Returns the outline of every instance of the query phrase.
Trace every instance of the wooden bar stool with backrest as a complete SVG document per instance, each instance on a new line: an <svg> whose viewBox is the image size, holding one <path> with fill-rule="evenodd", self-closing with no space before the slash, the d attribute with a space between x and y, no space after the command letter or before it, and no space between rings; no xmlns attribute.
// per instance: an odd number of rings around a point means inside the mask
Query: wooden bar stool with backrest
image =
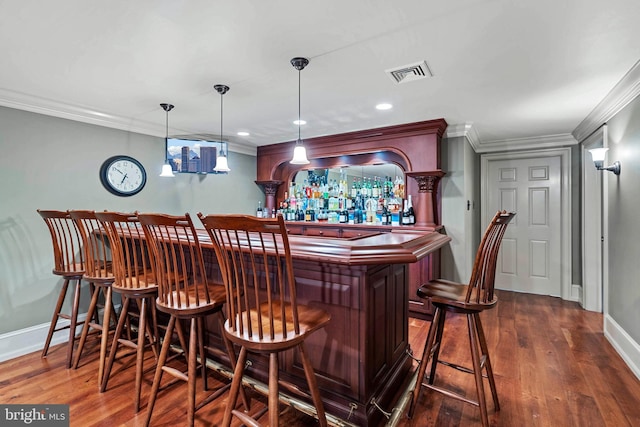
<svg viewBox="0 0 640 427"><path fill-rule="evenodd" d="M76 330L81 288L81 281L85 273L85 263L81 235L74 221L66 211L44 210L36 210L44 220L50 232L53 246L54 260L53 274L60 276L64 279L58 298L42 353L42 357L46 357L54 333L61 330L69 329L69 339L67 345L67 368L72 367L73 354L76 337ZM66 298L68 287L71 281L75 282L70 313L63 313L62 308ZM58 326L59 319L69 319L69 325Z"/></svg>
<svg viewBox="0 0 640 427"><path fill-rule="evenodd" d="M145 348L151 346L156 360L158 356L158 334L155 304L158 288L156 278L152 268L153 259L148 250L142 229L135 214L112 212L95 212L97 217L106 233L111 247L113 271L115 278L111 288L122 296L122 305L101 384L100 392L106 391L115 359L123 360L132 354L136 355L136 371L134 403L135 412L139 412L145 354ZM131 324L131 319L138 317L137 334L132 335L129 327L125 333L125 324ZM118 355L118 351L120 344L135 351ZM136 302L137 314L131 307L131 301ZM151 313L151 325L147 320Z"/></svg>
<svg viewBox="0 0 640 427"><path fill-rule="evenodd" d="M91 329L101 332L100 356L98 370L98 386L100 387L103 376L106 358L109 332L112 318L117 324L117 317L112 299L112 285L115 279L113 272L108 240L93 210L73 210L68 212L76 224L81 234L84 246L86 270L83 278L95 286L94 290L73 362L74 369L78 367L87 337ZM102 323L94 321L101 304L99 300L101 293L104 298L104 308Z"/></svg>
<svg viewBox="0 0 640 427"><path fill-rule="evenodd" d="M205 347L204 342L204 319L208 316L216 316L222 331L222 309L226 299L225 288L222 284L213 283L208 279L198 236L190 216L173 216L161 214L139 214L138 216L156 261L155 266L159 287L157 306L158 310L170 315L157 366L150 395L145 425L149 425L163 374L165 372L180 380L187 381L187 425L193 426L196 411L219 396L229 388L230 383L218 389L196 405L195 397L197 370L197 357L200 356L200 366L204 389L208 390ZM180 320L187 320L190 326L188 348L182 343L187 359L187 374L167 364L167 358L171 345L174 329L179 332ZM232 343L222 335L232 369L235 368L235 356Z"/></svg>
<svg viewBox="0 0 640 427"><path fill-rule="evenodd" d="M499 411L499 403L487 345L479 315L482 311L496 307L498 299L494 292L494 283L497 259L502 239L508 224L516 214L498 211L485 232L477 252L469 284L462 284L440 279L434 280L420 287L417 292L421 298L430 298L435 310L418 370L417 378L408 413L409 419L413 416L422 387L430 389L479 407L483 426L489 425L484 391L483 376L487 377L494 402L495 410ZM466 314L472 360L472 368L445 361L439 360L439 356L447 312ZM472 400L454 391L434 384L437 363L474 375L478 401ZM429 377L424 378L429 358L431 361Z"/></svg>
<svg viewBox="0 0 640 427"><path fill-rule="evenodd" d="M259 426L258 422L247 414L235 409L238 393L241 387L248 352L266 354L269 358L268 410L270 426L279 426L279 387L278 354L297 347L301 360L320 426L326 426L327 422L313 367L305 349L304 341L312 333L327 325L331 316L324 311L297 303L295 280L291 253L286 228L281 214L275 219L262 219L241 215L215 215L205 216L198 214L213 243L226 288L228 317L224 327L224 334L241 348L233 378L230 396L225 409L223 426L229 426L234 415L243 423L252 426Z"/></svg>

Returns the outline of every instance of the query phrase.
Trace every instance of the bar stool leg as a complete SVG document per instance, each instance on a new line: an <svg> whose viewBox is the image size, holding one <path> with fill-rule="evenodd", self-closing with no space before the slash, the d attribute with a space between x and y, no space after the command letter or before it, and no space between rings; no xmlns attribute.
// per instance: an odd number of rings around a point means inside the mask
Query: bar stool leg
<svg viewBox="0 0 640 427"><path fill-rule="evenodd" d="M473 317L473 314L467 314L467 319L473 366L475 380L478 397L478 405L480 410L483 427L487 427L489 426L483 382L482 369L480 361L479 346L477 341L478 333Z"/></svg>
<svg viewBox="0 0 640 427"><path fill-rule="evenodd" d="M61 310L65 299L70 279L65 279L59 294L55 309L52 318L46 341L42 352L41 357L46 357L47 355L51 340L54 333L56 329L58 318L59 320Z"/></svg>
<svg viewBox="0 0 640 427"><path fill-rule="evenodd" d="M172 335L176 324L176 316L171 316L166 330L164 339L155 372L152 388L149 397L149 401L147 407L147 412L145 422L145 427L149 426L152 414L163 373L163 367L165 364L170 347Z"/></svg>
<svg viewBox="0 0 640 427"><path fill-rule="evenodd" d="M317 412L318 422L321 427L327 427L327 423L326 416L321 398L316 379L315 374L310 361L306 353L304 342L301 342L299 346L298 346L303 364L305 375L312 395L312 399Z"/></svg>
<svg viewBox="0 0 640 427"><path fill-rule="evenodd" d="M188 401L187 424L189 427L193 427L194 423L195 413L196 378L196 373L197 369L196 362L198 334L197 318L190 318L190 325L189 347L188 364L188 376L187 380L188 386L188 396L187 394Z"/></svg>
<svg viewBox="0 0 640 427"><path fill-rule="evenodd" d="M278 382L279 378L278 359L278 353L274 352L269 354L269 385L268 383L269 391L268 400L269 420L270 426L279 426L279 386Z"/></svg>
<svg viewBox="0 0 640 427"><path fill-rule="evenodd" d="M227 403L225 410L222 426L225 427L230 427L232 416L232 411L235 407L237 402L238 393L242 385L242 381L247 355L247 351L245 347L242 347L239 354L234 373Z"/></svg>
<svg viewBox="0 0 640 427"><path fill-rule="evenodd" d="M119 342L124 328L125 322L127 322L129 305L130 303L130 298L124 296L120 317L117 324L108 358L100 387L100 392L104 392L106 390L108 382L117 351Z"/></svg>
<svg viewBox="0 0 640 427"><path fill-rule="evenodd" d="M73 353L75 341L76 330L77 322L77 318L79 307L80 297L81 281L82 280L78 279L75 286L72 310L70 318L70 323L69 340L67 350L67 369L71 368L73 359Z"/></svg>
<svg viewBox="0 0 640 427"><path fill-rule="evenodd" d="M442 308L441 314L438 320L435 339L432 345L431 356L432 360L431 364L430 371L428 378L428 384L433 384L435 379L437 366L438 365L439 355L442 345L443 333L446 321L447 311Z"/></svg>
<svg viewBox="0 0 640 427"><path fill-rule="evenodd" d="M112 290L111 286L106 287L105 300L105 307L103 317L103 328L100 347L100 357L98 371L98 383L100 389L104 376L107 349L108 345L108 338L110 327L111 317L114 313L113 309L112 294ZM115 323L117 326L117 318Z"/></svg>
<svg viewBox="0 0 640 427"><path fill-rule="evenodd" d="M139 307L139 328L136 349L136 368L135 391L135 398L134 407L135 413L138 413L140 409L140 397L142 384L142 380L144 356L144 352L146 343L147 329L147 303L146 305L147 298L142 298Z"/></svg>
<svg viewBox="0 0 640 427"><path fill-rule="evenodd" d="M408 418L412 418L418 401L428 362L431 354L431 350L435 337L437 329L443 310L436 306L435 310L423 351L422 357L418 367L418 372L415 386L413 391L407 416Z"/></svg>
<svg viewBox="0 0 640 427"><path fill-rule="evenodd" d="M479 313L475 313L474 316L479 338L480 346L482 353L485 357L485 362L484 366L486 371L494 403L495 411L499 411L500 408L497 391L490 359L488 348L479 315Z"/></svg>
<svg viewBox="0 0 640 427"><path fill-rule="evenodd" d="M74 369L77 369L79 365L79 361L83 351L84 347L89 331L91 327L91 323L95 316L97 305L99 297L99 291L100 287L92 286L93 290L92 296L89 307L87 312L87 316L85 320L83 325L81 334L76 352L74 359L73 366Z"/></svg>

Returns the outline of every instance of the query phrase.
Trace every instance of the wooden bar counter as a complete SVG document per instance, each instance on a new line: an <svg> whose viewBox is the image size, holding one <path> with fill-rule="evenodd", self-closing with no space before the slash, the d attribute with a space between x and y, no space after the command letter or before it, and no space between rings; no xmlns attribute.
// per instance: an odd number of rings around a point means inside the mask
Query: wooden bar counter
<svg viewBox="0 0 640 427"><path fill-rule="evenodd" d="M357 426L375 426L381 424L384 416L374 407L373 402L388 410L393 407L401 386L408 376L412 363L406 352L409 348L408 337L409 266L437 251L451 239L433 230L404 227L346 226L342 224L317 224L309 227L307 223L288 223L298 297L298 302L324 309L331 314L331 321L327 327L315 333L306 341L307 349L317 375L326 412ZM296 353L291 352L280 358L281 380L306 390L303 368ZM267 360L251 354L249 375L261 382L267 382ZM211 265L213 277L217 274L214 250L206 248L211 244L203 231L201 236L207 262ZM215 344L217 331L212 328L209 336L210 344ZM219 356L211 353L212 359Z"/></svg>

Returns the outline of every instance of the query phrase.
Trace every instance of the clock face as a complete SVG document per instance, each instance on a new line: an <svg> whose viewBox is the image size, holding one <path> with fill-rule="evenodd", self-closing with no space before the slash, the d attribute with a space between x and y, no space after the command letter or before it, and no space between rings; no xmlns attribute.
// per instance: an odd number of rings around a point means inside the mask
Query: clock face
<svg viewBox="0 0 640 427"><path fill-rule="evenodd" d="M146 173L144 168L140 162L128 156L120 156L109 157L103 164L101 168L100 175L101 181L107 190L116 195L123 196L131 196L140 192L146 183Z"/></svg>

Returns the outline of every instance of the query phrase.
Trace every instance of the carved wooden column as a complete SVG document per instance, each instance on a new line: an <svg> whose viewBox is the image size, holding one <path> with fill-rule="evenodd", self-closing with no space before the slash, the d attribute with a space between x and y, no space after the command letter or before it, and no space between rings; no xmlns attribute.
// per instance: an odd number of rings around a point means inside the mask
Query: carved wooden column
<svg viewBox="0 0 640 427"><path fill-rule="evenodd" d="M420 196L415 207L416 215L416 226L435 226L439 224L438 215L438 184L440 180L446 173L441 170L418 172L406 172L406 175L415 179L418 185Z"/></svg>
<svg viewBox="0 0 640 427"><path fill-rule="evenodd" d="M279 180L266 180L264 181L255 181L255 183L261 187L266 196L264 205L267 213L266 217L270 217L272 209L276 209L276 196L279 186L284 182Z"/></svg>

